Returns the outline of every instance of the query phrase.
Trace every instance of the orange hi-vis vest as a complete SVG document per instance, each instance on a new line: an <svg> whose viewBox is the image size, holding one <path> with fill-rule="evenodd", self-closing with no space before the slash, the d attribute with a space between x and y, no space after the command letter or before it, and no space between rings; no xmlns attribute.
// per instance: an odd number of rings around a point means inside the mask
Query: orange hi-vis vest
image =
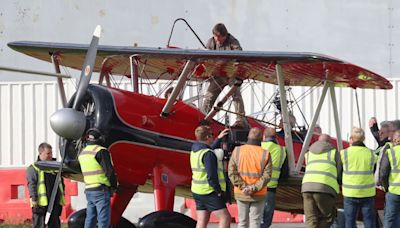
<svg viewBox="0 0 400 228"><path fill-rule="evenodd" d="M239 146L234 149L232 156L233 159L235 159L239 174L243 180L247 185L251 185L256 183L263 175L264 169L268 163L270 157L269 153L265 150L263 150L261 146L253 145L242 145L244 146ZM267 195L267 185L264 188L257 192L253 193L253 195ZM234 191L235 193L242 194L242 192L239 188L235 186Z"/></svg>

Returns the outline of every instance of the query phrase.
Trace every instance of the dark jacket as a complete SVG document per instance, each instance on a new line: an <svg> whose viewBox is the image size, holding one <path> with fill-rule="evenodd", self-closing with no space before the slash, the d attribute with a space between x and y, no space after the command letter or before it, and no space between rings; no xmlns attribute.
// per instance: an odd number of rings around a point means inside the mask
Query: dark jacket
<svg viewBox="0 0 400 228"><path fill-rule="evenodd" d="M38 173L31 164L27 169L26 174L28 188L29 194L32 199L32 201L38 201L38 195L37 191L38 181ZM48 199L49 200L50 200L52 191L56 178L56 174L52 173L45 172L44 175L44 180L46 188L46 195ZM61 211L62 207L56 202L59 202L60 196L60 190L58 189L53 210L53 212L59 215L61 214ZM37 161L41 161L39 157L38 156Z"/></svg>
<svg viewBox="0 0 400 228"><path fill-rule="evenodd" d="M117 185L118 185L117 179L109 151L105 149L103 149L98 152L97 153L95 157L96 161L100 164L106 176L110 182L111 186L111 189L117 189ZM100 187L90 188L86 189L86 191L96 191L101 190L105 188L105 186L98 186ZM88 142L88 145L97 145L94 143Z"/></svg>
<svg viewBox="0 0 400 228"><path fill-rule="evenodd" d="M391 141L387 138L386 138L381 141L379 135L379 130L378 125L376 122L370 129L371 132L378 144L378 148L384 146L385 144L386 143Z"/></svg>
<svg viewBox="0 0 400 228"><path fill-rule="evenodd" d="M216 138L213 143L210 147L210 148L214 150L215 149L221 148L222 139Z"/></svg>
<svg viewBox="0 0 400 228"><path fill-rule="evenodd" d="M209 149L209 151L205 153L202 159L203 164L204 164L207 175L207 180L209 185L213 188L216 193L220 193L222 191L219 183L218 174L218 163L217 158L213 151L212 151L211 147L204 143L200 142L195 142L192 146L192 152L190 153L196 153L201 150L204 149Z"/></svg>
<svg viewBox="0 0 400 228"><path fill-rule="evenodd" d="M210 50L242 50L242 49L238 40L233 36L229 33L228 33L227 37L223 44L221 45L217 45L213 37L210 38L207 43L206 48Z"/></svg>
<svg viewBox="0 0 400 228"><path fill-rule="evenodd" d="M333 188L329 186L324 184L311 182L307 182L307 183L302 184L302 193L305 192L314 192L327 193L331 195L336 196L337 195L336 191ZM330 144L331 143L320 141L316 142L310 146L309 151L308 153L319 154L330 151L331 150L335 148ZM342 176L342 172L343 170L340 155L337 151L335 154L335 159L337 171L337 178L339 185L341 184Z"/></svg>
<svg viewBox="0 0 400 228"><path fill-rule="evenodd" d="M377 185L380 186L381 186L386 190L384 191L388 191L389 183L389 177L391 169L391 167L388 156L385 149L385 151L383 151L380 163L379 170L379 177ZM400 145L396 145L398 146L394 146L393 148L400 146ZM389 150L389 147L388 148Z"/></svg>

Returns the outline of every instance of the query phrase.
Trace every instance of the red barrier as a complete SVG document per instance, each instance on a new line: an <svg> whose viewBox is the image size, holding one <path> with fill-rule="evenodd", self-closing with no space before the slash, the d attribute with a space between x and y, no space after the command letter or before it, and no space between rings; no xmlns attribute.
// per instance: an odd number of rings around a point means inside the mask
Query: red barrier
<svg viewBox="0 0 400 228"><path fill-rule="evenodd" d="M29 194L27 186L26 175L26 168L15 168L13 169L0 169L0 222L11 224L17 224L31 221L32 214L29 202ZM77 196L78 190L77 183L69 180L65 179L65 194L66 204L63 209L61 217L61 222L66 222L68 217L73 211L71 207L71 196Z"/></svg>
<svg viewBox="0 0 400 228"><path fill-rule="evenodd" d="M303 223L304 221L304 216L301 214L294 214L286 212L279 211L275 211L273 218L273 222L276 223ZM230 204L232 205L227 204L227 208L232 218L232 221L238 223L239 220L237 206L236 204ZM196 220L197 219L196 212L196 206L194 200L190 199L185 199L185 207L190 209L191 211L191 217ZM212 213L210 217L210 222L212 223L216 223L218 222L218 218Z"/></svg>

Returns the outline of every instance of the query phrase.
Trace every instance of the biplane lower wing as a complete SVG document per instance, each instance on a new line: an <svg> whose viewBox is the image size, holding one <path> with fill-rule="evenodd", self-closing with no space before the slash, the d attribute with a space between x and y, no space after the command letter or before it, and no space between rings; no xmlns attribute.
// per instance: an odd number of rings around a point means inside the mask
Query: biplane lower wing
<svg viewBox="0 0 400 228"><path fill-rule="evenodd" d="M108 73L130 77L132 72L131 65L135 65L138 76L149 79L163 79L172 80L177 79L185 64L189 60L196 61L196 66L191 75L191 79L200 80L205 80L213 76L224 77L235 77L243 80L250 79L273 84L277 84L276 69L277 64L281 65L284 78L285 86L312 86L321 85L322 81L330 80L337 87L365 88L378 89L391 89L392 85L387 79L373 72L347 62L319 54L311 53L277 52L255 51L221 51L159 48L144 48L124 46L99 46L94 71L97 72L104 71ZM58 56L61 65L77 69L81 69L88 46L89 45L59 43L21 41L8 43L9 47L17 51L38 59L51 62L50 55L54 54Z"/></svg>

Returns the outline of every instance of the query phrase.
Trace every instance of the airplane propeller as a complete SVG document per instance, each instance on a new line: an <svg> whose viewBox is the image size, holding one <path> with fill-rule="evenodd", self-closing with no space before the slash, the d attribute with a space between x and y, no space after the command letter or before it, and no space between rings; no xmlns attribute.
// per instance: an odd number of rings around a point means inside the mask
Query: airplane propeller
<svg viewBox="0 0 400 228"><path fill-rule="evenodd" d="M60 151L61 157L61 165L54 184L49 202L45 220L45 223L48 224L54 205L58 187L61 180L61 174L64 162L66 149L71 140L76 140L82 137L86 128L86 118L83 112L79 111L79 107L84 99L91 77L96 58L98 45L101 31L101 26L97 25L94 32L82 69L79 83L72 108L63 108L54 113L50 118L50 124L52 128L59 136L63 137L63 143Z"/></svg>

